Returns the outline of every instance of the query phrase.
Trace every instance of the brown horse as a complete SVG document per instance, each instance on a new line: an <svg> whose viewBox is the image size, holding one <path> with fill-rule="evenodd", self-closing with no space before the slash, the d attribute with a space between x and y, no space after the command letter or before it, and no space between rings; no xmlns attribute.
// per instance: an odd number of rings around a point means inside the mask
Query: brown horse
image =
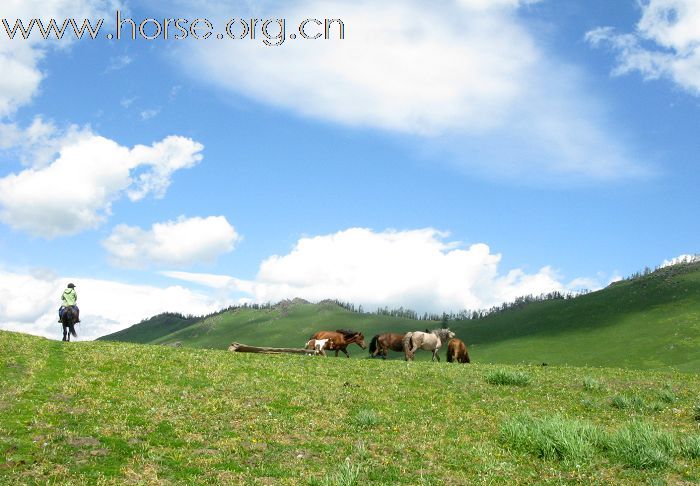
<svg viewBox="0 0 700 486"><path fill-rule="evenodd" d="M376 334L372 339L369 348L370 357L376 357L380 354L384 360L387 358L388 349L399 352L404 352L403 341L405 334L391 333Z"/></svg>
<svg viewBox="0 0 700 486"><path fill-rule="evenodd" d="M334 331L320 331L314 334L310 339L330 339L324 349L331 350L335 350L335 356L338 357L338 351L342 351L349 358L347 350L348 345L355 343L363 349L366 349L365 339L363 333L342 329Z"/></svg>
<svg viewBox="0 0 700 486"><path fill-rule="evenodd" d="M457 338L453 338L453 339L449 341L447 349L447 356L446 358L448 362L470 363L470 359L468 353L467 348L464 342Z"/></svg>

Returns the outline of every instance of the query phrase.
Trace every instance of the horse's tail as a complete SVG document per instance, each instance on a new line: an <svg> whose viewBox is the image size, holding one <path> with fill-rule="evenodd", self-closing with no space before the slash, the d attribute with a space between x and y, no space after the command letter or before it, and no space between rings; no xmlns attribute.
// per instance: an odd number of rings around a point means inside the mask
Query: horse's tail
<svg viewBox="0 0 700 486"><path fill-rule="evenodd" d="M413 346L412 338L412 334L413 333L410 332L406 333L403 339L403 343L406 360L408 360L410 356L409 355L411 351Z"/></svg>
<svg viewBox="0 0 700 486"><path fill-rule="evenodd" d="M75 331L74 324L70 324L69 327L70 332L73 337L77 337L77 332Z"/></svg>
<svg viewBox="0 0 700 486"><path fill-rule="evenodd" d="M376 334L372 339L370 343L369 349L369 353L372 354L374 354L377 349L379 334Z"/></svg>

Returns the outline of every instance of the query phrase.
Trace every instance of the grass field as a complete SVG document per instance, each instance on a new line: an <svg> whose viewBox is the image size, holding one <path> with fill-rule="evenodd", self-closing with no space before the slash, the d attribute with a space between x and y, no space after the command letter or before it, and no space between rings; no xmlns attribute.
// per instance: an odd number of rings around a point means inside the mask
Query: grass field
<svg viewBox="0 0 700 486"><path fill-rule="evenodd" d="M700 263L663 268L645 276L616 283L602 290L572 299L537 302L480 319L449 322L450 326L468 346L471 357L481 363L536 364L612 367L700 372ZM269 309L242 308L188 321L164 315L114 334L104 339L157 344L179 343L187 347L226 349L232 341L261 346L301 347L316 330L354 329L364 333L368 342L374 334L382 332L401 332L439 327L439 322L351 312L332 303L312 304L287 301ZM355 357L366 354L353 344L348 350ZM390 358L402 359L401 354L391 352Z"/></svg>
<svg viewBox="0 0 700 486"><path fill-rule="evenodd" d="M235 354L224 351L104 342L64 343L0 331L0 484L491 484L665 484L694 484L700 480L700 376L696 374L615 369L414 362Z"/></svg>

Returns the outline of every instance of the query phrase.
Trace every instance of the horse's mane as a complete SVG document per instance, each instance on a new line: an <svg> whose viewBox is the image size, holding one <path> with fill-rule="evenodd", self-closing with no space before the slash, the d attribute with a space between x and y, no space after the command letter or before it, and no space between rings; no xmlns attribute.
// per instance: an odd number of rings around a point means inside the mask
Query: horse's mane
<svg viewBox="0 0 700 486"><path fill-rule="evenodd" d="M358 334L358 332L350 330L344 329L339 329L335 331L342 334L347 338Z"/></svg>
<svg viewBox="0 0 700 486"><path fill-rule="evenodd" d="M434 334L438 336L442 336L450 332L450 329L448 328L438 328L430 331L430 333Z"/></svg>

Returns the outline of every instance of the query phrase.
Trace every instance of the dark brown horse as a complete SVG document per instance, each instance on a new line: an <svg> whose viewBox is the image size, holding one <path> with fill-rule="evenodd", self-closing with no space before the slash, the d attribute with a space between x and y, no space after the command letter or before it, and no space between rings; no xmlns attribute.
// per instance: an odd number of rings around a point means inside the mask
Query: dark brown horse
<svg viewBox="0 0 700 486"><path fill-rule="evenodd" d="M66 306L61 315L61 323L63 327L63 341L70 341L71 335L77 338L77 334L75 330L74 326L78 321L78 315L76 310L74 306Z"/></svg>
<svg viewBox="0 0 700 486"><path fill-rule="evenodd" d="M366 349L365 339L363 333L341 329L334 331L320 331L314 334L310 339L329 339L329 340L325 348L327 350L335 350L335 356L337 357L340 350L349 358L347 350L348 345L355 343L363 349Z"/></svg>
<svg viewBox="0 0 700 486"><path fill-rule="evenodd" d="M385 360L389 349L399 352L404 352L403 341L405 334L391 333L376 334L370 342L369 351L371 357L376 357L380 354Z"/></svg>
<svg viewBox="0 0 700 486"><path fill-rule="evenodd" d="M467 348L464 342L457 338L455 338L449 341L447 349L447 361L449 362L470 363L470 359L468 353Z"/></svg>

